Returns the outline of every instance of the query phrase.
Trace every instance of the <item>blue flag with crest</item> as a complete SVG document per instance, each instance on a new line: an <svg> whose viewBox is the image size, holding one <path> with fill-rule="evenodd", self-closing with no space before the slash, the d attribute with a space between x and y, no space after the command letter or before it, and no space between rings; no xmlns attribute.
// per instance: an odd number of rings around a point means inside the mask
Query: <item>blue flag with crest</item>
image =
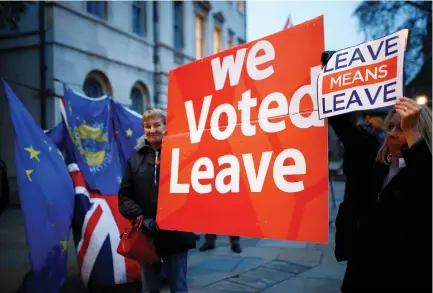
<svg viewBox="0 0 433 293"><path fill-rule="evenodd" d="M118 145L116 141L113 126L111 105L113 101L107 96L94 99L79 95L64 85L64 120L70 137L66 140L74 147L70 147L73 156L72 160L76 162L84 176L89 189L97 191L104 195L117 195L123 171L118 153Z"/></svg>
<svg viewBox="0 0 433 293"><path fill-rule="evenodd" d="M15 136L15 159L18 185L27 242L32 270L31 286L27 286L28 292L41 293L59 293L66 276L68 238L73 214L75 193L72 181L62 155L50 138L40 128L7 83L3 81L9 104L11 119Z"/></svg>

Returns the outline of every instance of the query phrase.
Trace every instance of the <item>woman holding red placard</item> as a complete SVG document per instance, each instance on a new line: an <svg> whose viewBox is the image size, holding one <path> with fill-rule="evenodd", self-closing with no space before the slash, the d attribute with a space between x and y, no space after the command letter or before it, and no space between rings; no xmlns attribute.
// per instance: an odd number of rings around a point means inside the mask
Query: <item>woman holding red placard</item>
<svg viewBox="0 0 433 293"><path fill-rule="evenodd" d="M166 130L166 117L164 112L158 109L152 109L143 113L142 120L146 138L141 141L134 152L128 160L126 168L119 192L119 209L121 214L133 222L144 217L142 226L143 232L152 236L156 249L164 264L168 279L171 293L187 293L187 253L189 249L195 248L196 239L193 233L174 231L159 230L158 226L155 221L156 217L158 196L159 168L162 140ZM159 293L160 283L161 263L156 264L141 264L143 288L141 292Z"/></svg>

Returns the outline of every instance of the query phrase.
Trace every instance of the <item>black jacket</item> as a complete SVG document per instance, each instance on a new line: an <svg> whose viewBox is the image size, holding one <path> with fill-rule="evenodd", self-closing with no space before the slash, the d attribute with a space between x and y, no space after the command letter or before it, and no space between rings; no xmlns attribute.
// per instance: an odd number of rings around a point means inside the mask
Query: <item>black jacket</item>
<svg viewBox="0 0 433 293"><path fill-rule="evenodd" d="M363 211L360 216L357 235L357 240L350 258L342 288L342 292L431 292L432 288L432 177L432 155L425 141L421 140L411 148L403 147L403 155L406 165L382 190L384 181L389 171L389 166L377 163L365 179L363 188L359 190L358 205L362 206Z"/></svg>
<svg viewBox="0 0 433 293"><path fill-rule="evenodd" d="M373 166L376 159L377 153L383 142L378 139L377 135L374 134L353 123L350 118L351 113L341 115L328 118L328 121L344 147L343 166L343 172L346 177L346 185L349 189L349 194L353 189L357 189L356 183L360 177L364 176ZM352 184L355 180L355 185Z"/></svg>
<svg viewBox="0 0 433 293"><path fill-rule="evenodd" d="M132 219L142 215L146 218L156 219L158 194L159 170L159 165L155 164L157 152L147 143L131 155L128 161L120 187L119 194L119 208L120 212L125 218ZM159 254L163 256L166 255L176 254L195 247L196 240L193 233L176 231L162 230L153 235L155 246Z"/></svg>
<svg viewBox="0 0 433 293"><path fill-rule="evenodd" d="M344 147L343 170L346 177L346 181L344 201L340 204L336 220L335 249L335 254L337 261L346 261L350 258L351 250L356 240L356 233L359 219L359 215L362 211L362 206L356 203L360 188L366 184L364 180L366 175L372 168L375 164L377 153L382 143L376 135L352 123L350 113L328 118L328 121L333 128L335 133L342 143Z"/></svg>

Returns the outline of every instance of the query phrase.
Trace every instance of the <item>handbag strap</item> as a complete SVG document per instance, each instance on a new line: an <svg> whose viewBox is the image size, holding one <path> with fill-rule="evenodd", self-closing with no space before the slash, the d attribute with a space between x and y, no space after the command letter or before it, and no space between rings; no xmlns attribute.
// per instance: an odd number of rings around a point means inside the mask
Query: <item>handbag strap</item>
<svg viewBox="0 0 433 293"><path fill-rule="evenodd" d="M135 223L134 228L136 228L137 232L139 230L141 230L143 224L144 218L144 216L140 216L137 222Z"/></svg>
<svg viewBox="0 0 433 293"><path fill-rule="evenodd" d="M130 228L127 229L122 233L118 236L121 238L125 235L130 235L131 232L135 229L136 231L140 231L142 227L144 219L144 216L140 216L142 217L139 217L135 224Z"/></svg>

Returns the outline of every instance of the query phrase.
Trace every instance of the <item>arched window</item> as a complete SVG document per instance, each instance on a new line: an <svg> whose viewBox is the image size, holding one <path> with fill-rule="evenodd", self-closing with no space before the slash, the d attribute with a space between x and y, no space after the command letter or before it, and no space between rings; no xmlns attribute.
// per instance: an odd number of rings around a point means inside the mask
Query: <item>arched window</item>
<svg viewBox="0 0 433 293"><path fill-rule="evenodd" d="M91 76L90 77L86 79L83 88L83 90L86 95L86 96L95 98L99 97L103 95L103 90L102 86L98 80Z"/></svg>
<svg viewBox="0 0 433 293"><path fill-rule="evenodd" d="M149 95L147 89L147 88L143 83L139 82L135 83L131 90L130 96L131 102L130 109L135 111L140 114L142 114L145 110L149 108Z"/></svg>
<svg viewBox="0 0 433 293"><path fill-rule="evenodd" d="M131 91L131 100L132 104L131 105L131 109L141 114L142 112L143 114L143 96L141 92L137 87L133 87L133 88Z"/></svg>
<svg viewBox="0 0 433 293"><path fill-rule="evenodd" d="M107 95L112 96L111 87L107 77L101 72L97 71L92 71L86 76L83 87L83 91L87 97L98 98L104 95Z"/></svg>

